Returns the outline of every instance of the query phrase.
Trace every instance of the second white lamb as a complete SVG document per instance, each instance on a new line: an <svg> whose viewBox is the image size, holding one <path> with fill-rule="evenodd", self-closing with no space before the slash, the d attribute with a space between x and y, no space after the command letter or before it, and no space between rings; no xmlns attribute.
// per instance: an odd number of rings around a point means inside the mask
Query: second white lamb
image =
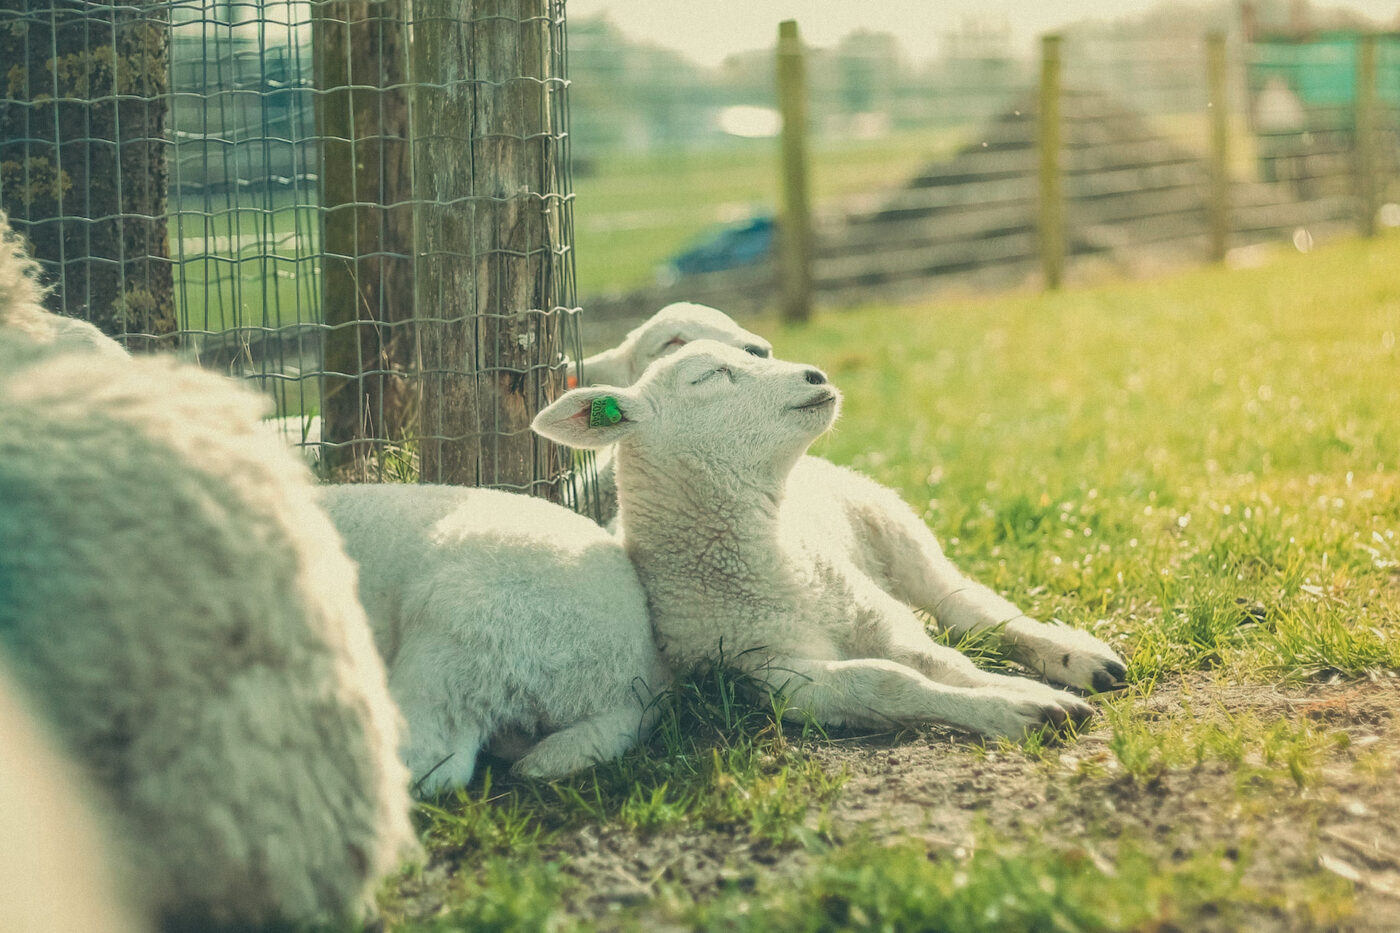
<svg viewBox="0 0 1400 933"><path fill-rule="evenodd" d="M469 782L482 746L514 761L517 772L541 778L556 778L623 753L650 730L654 697L669 681L654 642L644 592L618 540L584 517L542 499L487 489L384 484L324 487L319 496L360 568L360 594L389 674L390 689L408 724L403 756L421 791L430 794Z"/></svg>

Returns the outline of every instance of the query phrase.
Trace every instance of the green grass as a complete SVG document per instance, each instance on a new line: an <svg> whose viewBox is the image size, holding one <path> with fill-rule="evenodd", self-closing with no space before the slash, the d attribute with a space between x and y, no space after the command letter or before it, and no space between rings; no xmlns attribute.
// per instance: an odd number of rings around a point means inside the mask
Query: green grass
<svg viewBox="0 0 1400 933"><path fill-rule="evenodd" d="M320 302L318 279L319 210L314 203L316 192L275 191L270 193L243 192L209 195L208 201L193 196L173 203L169 234L172 257L177 260L175 290L178 318L182 330L220 332L229 328L282 326L317 320Z"/></svg>
<svg viewBox="0 0 1400 933"><path fill-rule="evenodd" d="M494 768L470 789L419 814L435 866L450 866L446 881L429 871L392 885L384 900L389 930L766 929L1103 930L1246 928L1265 915L1302 927L1335 925L1356 909L1357 889L1318 867L1319 828L1341 788L1384 795L1398 761L1393 741L1352 744L1370 719L1267 700L1276 691L1341 680L1350 704L1400 669L1400 271L1393 239L1344 243L1247 271L1204 269L1157 280L907 307L870 307L822 314L805 329L752 321L784 357L822 365L847 395L841 423L813 452L859 467L904 494L963 568L1035 613L1098 632L1129 655L1131 690L1106 700L1089 737L1021 746L946 745L956 775L1012 762L1019 781L1046 787L1046 802L1020 820L1010 789L961 845L928 840L916 820L867 832L835 818L849 774L815 753L845 740L812 726L777 726L778 708L759 703L724 672L698 673L662 700L662 724L649 746L557 785L513 779ZM671 838L742 852L718 886L696 888L681 868L661 868L604 920L583 920L590 876L571 867L582 839L621 838L624 850ZM982 663L996 664L994 639L961 646ZM1160 826L1150 814L1191 804L1190 817ZM444 905L425 916L415 900L427 891ZM881 740L898 751L909 736Z"/></svg>
<svg viewBox="0 0 1400 933"><path fill-rule="evenodd" d="M1110 871L1099 865L1083 850L1067 852L1041 843L1025 852L1012 855L999 853L997 839L989 837L972 853L930 858L923 846L909 841L883 847L861 845L829 854L802 883L693 906L685 917L699 929L751 931L783 930L798 933L824 933L856 929L928 931L932 933L976 933L982 931L1101 931L1148 928L1182 914L1191 914L1203 904L1227 904L1237 909L1256 895L1242 882L1243 864L1218 852L1202 852L1162 872L1151 858L1127 846Z"/></svg>

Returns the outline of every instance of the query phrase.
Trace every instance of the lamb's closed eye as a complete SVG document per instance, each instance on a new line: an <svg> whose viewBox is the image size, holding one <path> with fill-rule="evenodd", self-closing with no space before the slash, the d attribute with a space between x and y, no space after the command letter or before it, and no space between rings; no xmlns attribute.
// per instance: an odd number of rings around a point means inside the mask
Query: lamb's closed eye
<svg viewBox="0 0 1400 933"><path fill-rule="evenodd" d="M724 367L718 367L707 372L691 382L690 385L698 385L704 383L721 374L726 376L731 382L735 382L735 376L733 370L726 366Z"/></svg>

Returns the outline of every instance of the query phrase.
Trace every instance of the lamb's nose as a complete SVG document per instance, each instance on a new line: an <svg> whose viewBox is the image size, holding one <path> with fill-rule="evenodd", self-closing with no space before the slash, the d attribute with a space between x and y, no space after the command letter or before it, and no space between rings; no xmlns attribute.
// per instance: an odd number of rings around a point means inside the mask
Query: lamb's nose
<svg viewBox="0 0 1400 933"><path fill-rule="evenodd" d="M810 369L805 372L805 379L807 383L815 385L825 384L828 381L826 377L820 370Z"/></svg>

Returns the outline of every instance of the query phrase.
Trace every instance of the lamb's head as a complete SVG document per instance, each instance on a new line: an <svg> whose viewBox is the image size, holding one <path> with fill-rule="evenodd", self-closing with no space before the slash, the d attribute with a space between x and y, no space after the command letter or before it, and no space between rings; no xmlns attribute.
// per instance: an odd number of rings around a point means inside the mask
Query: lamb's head
<svg viewBox="0 0 1400 933"><path fill-rule="evenodd" d="M587 358L582 363L584 382L593 385L632 385L652 363L697 340L714 340L762 358L771 357L771 344L761 337L740 327L732 318L717 309L694 303L681 302L668 305L630 332L619 346Z"/></svg>
<svg viewBox="0 0 1400 933"><path fill-rule="evenodd" d="M780 481L815 439L830 427L838 415L840 396L821 371L809 366L755 356L740 349L710 340L697 340L656 362L633 387L605 386L572 390L538 414L531 427L542 436L573 448L596 449L619 443L621 457L633 453L652 463L670 463L757 479L766 473Z"/></svg>

